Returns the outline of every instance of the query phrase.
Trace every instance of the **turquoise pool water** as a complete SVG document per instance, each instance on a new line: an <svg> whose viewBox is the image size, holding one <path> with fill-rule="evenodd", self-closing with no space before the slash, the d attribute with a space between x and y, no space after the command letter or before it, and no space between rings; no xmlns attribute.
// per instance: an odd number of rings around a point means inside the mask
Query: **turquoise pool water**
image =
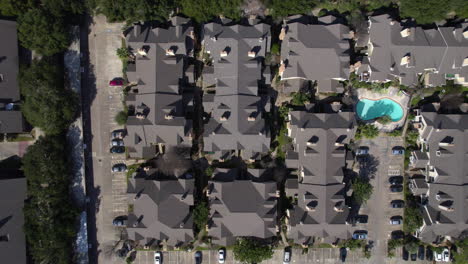
<svg viewBox="0 0 468 264"><path fill-rule="evenodd" d="M399 104L394 101L390 99L386 99L376 100L377 101L367 99L363 99L358 102L356 107L356 111L360 119L365 120L371 120L382 116L389 115L393 122L398 121L402 118L404 113L402 108Z"/></svg>

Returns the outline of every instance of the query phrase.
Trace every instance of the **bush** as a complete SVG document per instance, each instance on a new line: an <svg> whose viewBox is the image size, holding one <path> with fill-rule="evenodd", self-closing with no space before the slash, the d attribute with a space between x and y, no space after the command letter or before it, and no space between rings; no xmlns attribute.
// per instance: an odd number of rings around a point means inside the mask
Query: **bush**
<svg viewBox="0 0 468 264"><path fill-rule="evenodd" d="M130 53L129 49L125 47L120 47L122 48L118 48L116 52L118 57L122 60L127 60L129 58L130 54Z"/></svg>
<svg viewBox="0 0 468 264"><path fill-rule="evenodd" d="M377 122L383 125L385 125L391 123L392 121L391 117L387 115L380 117L376 119Z"/></svg>
<svg viewBox="0 0 468 264"><path fill-rule="evenodd" d="M202 201L197 204L194 209L193 212L194 223L198 230L204 230L206 225L208 221L210 211L206 203Z"/></svg>
<svg viewBox="0 0 468 264"><path fill-rule="evenodd" d="M34 8L21 15L18 20L18 37L22 45L27 48L35 51L42 55L49 56L63 51L68 48L70 41L70 36L67 27L62 18L52 16L40 8Z"/></svg>
<svg viewBox="0 0 468 264"><path fill-rule="evenodd" d="M71 90L64 88L63 73L58 63L47 58L45 58L40 61L33 61L30 67L25 68L21 68L19 78L20 89L24 99L21 109L25 117L31 125L41 128L46 134L58 134L67 128L75 119L77 115L78 105L78 96Z"/></svg>
<svg viewBox="0 0 468 264"><path fill-rule="evenodd" d="M365 204L370 197L371 197L373 190L373 188L371 184L366 180L359 177L358 177L354 179L352 183L353 195L352 195L354 200L359 204Z"/></svg>
<svg viewBox="0 0 468 264"><path fill-rule="evenodd" d="M23 208L25 219L24 230L29 247L29 250L35 263L56 263L63 264L72 262L72 244L75 237L75 220L78 215L77 209L73 205L71 201L69 189L71 178L66 158L65 140L64 136L50 136L46 137L42 137L33 145L29 147L23 159L23 167L27 182L27 191L28 197Z"/></svg>
<svg viewBox="0 0 468 264"><path fill-rule="evenodd" d="M402 136L402 129L396 129L392 131L387 134L392 137L397 137Z"/></svg>
<svg viewBox="0 0 468 264"><path fill-rule="evenodd" d="M296 93L292 93L291 105L296 106L303 106L307 103L310 102L311 98L310 95L304 92L294 92Z"/></svg>
<svg viewBox="0 0 468 264"><path fill-rule="evenodd" d="M233 251L235 259L243 263L259 263L265 260L270 259L273 255L273 251L270 245L266 245L262 243L258 240L251 238L245 238L239 237L234 246Z"/></svg>
<svg viewBox="0 0 468 264"><path fill-rule="evenodd" d="M345 247L351 249L349 250L354 250L360 248L362 248L365 244L363 240L352 239L348 239L340 243L340 247Z"/></svg>
<svg viewBox="0 0 468 264"><path fill-rule="evenodd" d="M128 117L128 113L125 111L121 111L116 115L115 120L119 125L125 125L127 121Z"/></svg>
<svg viewBox="0 0 468 264"><path fill-rule="evenodd" d="M273 43L271 46L271 51L270 49L271 54L278 55L280 55L280 47L278 43Z"/></svg>
<svg viewBox="0 0 468 264"><path fill-rule="evenodd" d="M362 138L364 138L362 137L371 139L376 137L379 135L379 131L377 127L376 127L372 124L362 124L358 126L355 137L357 140Z"/></svg>

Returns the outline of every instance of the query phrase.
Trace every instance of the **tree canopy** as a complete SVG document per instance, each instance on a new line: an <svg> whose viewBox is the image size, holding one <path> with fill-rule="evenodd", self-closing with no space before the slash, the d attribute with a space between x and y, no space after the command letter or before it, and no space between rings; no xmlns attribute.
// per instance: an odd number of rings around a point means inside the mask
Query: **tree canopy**
<svg viewBox="0 0 468 264"><path fill-rule="evenodd" d="M0 14L7 16L17 16L21 14L26 12L28 9L33 7L34 5L34 0L0 0Z"/></svg>
<svg viewBox="0 0 468 264"><path fill-rule="evenodd" d="M308 0L267 0L265 3L268 8L271 9L271 15L275 18L279 18L286 17L290 15L299 14L306 14L312 11L312 7L314 6L314 1Z"/></svg>
<svg viewBox="0 0 468 264"><path fill-rule="evenodd" d="M273 255L273 251L271 246L263 244L261 241L251 238L238 238L234 247L233 251L235 259L243 263L259 263L265 260L270 259Z"/></svg>
<svg viewBox="0 0 468 264"><path fill-rule="evenodd" d="M233 19L239 19L241 16L241 11L240 7L244 0L180 0L180 5L184 14L192 18L198 22L205 22L220 15Z"/></svg>
<svg viewBox="0 0 468 264"><path fill-rule="evenodd" d="M193 212L194 222L194 223L198 230L204 230L209 217L209 208L208 208L206 203L204 202L199 202L195 207Z"/></svg>
<svg viewBox="0 0 468 264"><path fill-rule="evenodd" d="M36 263L71 263L72 250L72 242L75 235L75 221L77 213L70 200L69 193L70 175L68 169L65 152L65 140L63 136L50 136L46 137L42 137L33 145L29 147L23 159L23 165L24 173L27 179L27 188L28 198L23 209L25 218L24 230L31 254Z"/></svg>
<svg viewBox="0 0 468 264"><path fill-rule="evenodd" d="M379 135L379 131L377 127L376 127L372 124L361 124L363 125L359 125L357 129L355 138L358 139L365 138L369 138L371 139L376 137Z"/></svg>
<svg viewBox="0 0 468 264"><path fill-rule="evenodd" d="M411 17L415 19L419 24L428 24L445 19L449 10L446 9L450 6L450 0L400 0L400 11L402 17Z"/></svg>
<svg viewBox="0 0 468 264"><path fill-rule="evenodd" d="M34 8L29 10L25 13L20 15L18 22L18 36L22 45L27 48L35 51L42 55L49 56L64 50L69 46L70 41L70 37L67 31L67 27L63 20L59 17L54 17L40 8Z"/></svg>
<svg viewBox="0 0 468 264"><path fill-rule="evenodd" d="M113 22L122 21L134 22L142 20L142 21L159 20L166 20L171 12L176 8L176 0L91 0L89 5L95 8L97 12L105 15L109 21Z"/></svg>
<svg viewBox="0 0 468 264"><path fill-rule="evenodd" d="M359 204L362 204L367 202L367 201L371 196L373 192L373 188L371 184L366 180L360 177L358 177L354 179L352 183L353 195L354 200Z"/></svg>
<svg viewBox="0 0 468 264"><path fill-rule="evenodd" d="M30 67L20 69L19 79L20 89L24 99L21 109L26 119L34 126L40 127L46 134L58 134L68 127L76 118L78 98L74 92L68 89L64 88L63 74L58 65L49 59L45 58L39 61L33 61Z"/></svg>
<svg viewBox="0 0 468 264"><path fill-rule="evenodd" d="M453 252L454 262L452 263L457 264L461 264L466 263L466 261L468 258L468 238L465 238L465 239L457 241L456 244L457 248L457 252Z"/></svg>

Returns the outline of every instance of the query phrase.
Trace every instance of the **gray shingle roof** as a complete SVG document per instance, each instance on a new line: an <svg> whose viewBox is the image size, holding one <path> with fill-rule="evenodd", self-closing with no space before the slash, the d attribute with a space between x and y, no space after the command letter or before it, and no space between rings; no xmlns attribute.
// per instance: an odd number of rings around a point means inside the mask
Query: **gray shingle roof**
<svg viewBox="0 0 468 264"><path fill-rule="evenodd" d="M268 238L276 235L276 219L277 209L276 184L266 170L250 169L246 171L241 171L237 168L231 169L223 169L217 168L214 173L214 177L209 183L210 211L209 234L212 238L214 243L222 245L230 245L234 243L237 236L251 236L261 238Z"/></svg>
<svg viewBox="0 0 468 264"><path fill-rule="evenodd" d="M318 88L320 92L338 92L335 85L329 79L347 79L349 72L349 55L345 53L350 49L348 38L350 30L333 16L320 17L318 21L312 21L310 17L305 17L290 20L285 26L286 33L282 43L281 52L281 57L283 62L286 66L284 71L281 76L283 80L300 78L310 80L318 80Z"/></svg>
<svg viewBox="0 0 468 264"><path fill-rule="evenodd" d="M270 46L270 26L264 23L253 25L225 25L215 22L204 25L204 35L203 42L205 46L205 52L209 53L213 60L213 66L204 71L204 79L207 86L216 85L215 94L206 94L203 99L204 111L212 115L205 127L204 136L204 150L208 152L214 152L214 158L221 158L222 151L241 150L243 158L255 158L260 153L268 150L270 142L269 130L262 113L270 111L269 97L259 92L259 83L265 82L262 76L262 64L265 56Z"/></svg>
<svg viewBox="0 0 468 264"><path fill-rule="evenodd" d="M465 210L468 205L468 153L468 115L450 114L438 114L434 112L422 112L421 116L425 125L419 132L428 147L429 166L425 168L426 179L428 180L428 191L424 193L426 196L427 202L423 209L425 226L422 228L421 237L425 242L433 242L447 235L456 238L465 230L468 228L468 212ZM420 192L416 188L415 193Z"/></svg>
<svg viewBox="0 0 468 264"><path fill-rule="evenodd" d="M129 237L133 240L139 240L143 244L148 243L154 239L160 241L167 239L168 245L177 246L193 240L193 234L192 230L193 224L193 219L190 207L193 206L194 178L167 179L152 176L148 177L140 177L131 180L128 189L128 196L130 201L133 201L134 206L133 213L129 213L128 220L127 229Z"/></svg>
<svg viewBox="0 0 468 264"><path fill-rule="evenodd" d="M19 67L17 35L17 27L16 22L4 20L0 20L0 33L2 36L2 40L0 43L0 133L20 133L25 131L25 126L23 118L20 111L18 109L14 110L6 110L7 104L11 103L15 104L19 104L20 98L20 93L17 78Z"/></svg>
<svg viewBox="0 0 468 264"><path fill-rule="evenodd" d="M26 198L26 178L9 178L10 175L6 175L2 171L1 175L7 178L0 178L0 236L8 236L8 242L4 241L0 242L0 255L2 259L2 262L24 264L26 263L26 243L23 231L24 218L23 211L24 202ZM16 175L16 171L12 174Z"/></svg>
<svg viewBox="0 0 468 264"><path fill-rule="evenodd" d="M418 79L418 73L423 73L432 69L434 71L426 81L426 85L435 86L445 84L445 74L457 74L468 82L468 66L463 66L463 62L468 56L468 39L463 36L468 26L468 22L463 23L456 27L440 27L437 29L423 29L420 27L416 27L408 23L401 23L391 20L388 15L381 15L370 17L370 41L369 66L361 67L358 72L371 71L370 81L384 81L393 80L395 77L400 78L403 85L413 85L417 83ZM403 58L405 57L409 58L408 63Z"/></svg>
<svg viewBox="0 0 468 264"><path fill-rule="evenodd" d="M324 238L323 242L330 243L334 242L338 239L348 239L353 230L347 224L349 210L345 203L345 186L343 182L343 170L346 164L346 150L345 146L355 134L355 117L353 112L346 112L314 113L311 107L309 111L292 111L289 115L289 125L288 134L293 140L294 150L287 153L286 158L286 164L289 168L297 170L298 179L289 179L286 192L290 195L297 196L298 204L289 212L291 229L290 236L298 243L312 243L313 238ZM296 185L294 181L300 182Z"/></svg>
<svg viewBox="0 0 468 264"><path fill-rule="evenodd" d="M192 129L192 121L187 119L188 114L193 106L193 95L185 90L189 76L185 76L186 59L193 51L193 27L183 19L175 18L172 22L180 24L173 24L167 27L160 27L152 28L148 26L136 25L128 31L126 36L128 45L136 55L135 65L129 68L127 73L129 81L139 85L133 87L126 98L126 102L130 109L134 109L134 115L129 116L127 123L127 137L124 139L131 157L143 157L155 151L148 151L152 144L159 143L169 145L190 144ZM138 119L138 114L145 117Z"/></svg>

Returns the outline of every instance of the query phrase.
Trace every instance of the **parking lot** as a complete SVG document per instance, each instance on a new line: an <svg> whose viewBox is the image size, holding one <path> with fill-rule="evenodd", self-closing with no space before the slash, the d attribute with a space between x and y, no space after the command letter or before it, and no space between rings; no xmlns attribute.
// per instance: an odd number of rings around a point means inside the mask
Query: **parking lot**
<svg viewBox="0 0 468 264"><path fill-rule="evenodd" d="M340 256L338 248L315 248L309 250L307 254L302 254L302 249L293 249L291 259L291 263L311 263L324 264L341 263ZM168 252L163 252L163 263L172 264L177 264L182 263L186 264L195 263L194 252L176 251L172 251ZM368 259L364 258L361 250L357 250L355 251L348 251L346 258L346 263L352 263L356 264L361 263L370 263ZM153 264L154 251L138 251L136 261L133 263L138 264ZM213 264L218 263L216 250L212 250L210 251L202 251L202 264ZM271 264L282 263L283 257L283 250L275 250L273 258L262 262L262 264ZM235 261L231 250L227 250L225 264L239 264L242 262Z"/></svg>

